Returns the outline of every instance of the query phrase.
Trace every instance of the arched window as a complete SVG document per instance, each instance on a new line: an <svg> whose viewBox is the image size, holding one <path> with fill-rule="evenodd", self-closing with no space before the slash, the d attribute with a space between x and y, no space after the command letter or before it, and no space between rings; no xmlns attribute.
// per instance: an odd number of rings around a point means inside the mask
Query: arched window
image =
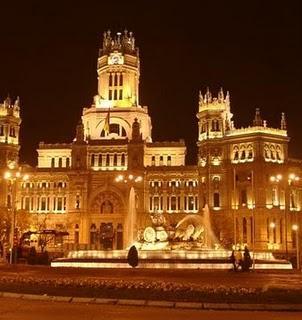
<svg viewBox="0 0 302 320"><path fill-rule="evenodd" d="M109 167L110 165L110 156L108 153L106 156L106 167Z"/></svg>
<svg viewBox="0 0 302 320"><path fill-rule="evenodd" d="M170 166L171 166L171 156L168 156L167 159L167 165Z"/></svg>
<svg viewBox="0 0 302 320"><path fill-rule="evenodd" d="M246 218L243 218L243 223L242 227L243 233L243 242L246 243L247 243L247 222Z"/></svg>
<svg viewBox="0 0 302 320"><path fill-rule="evenodd" d="M271 159L274 160L275 160L275 150L272 146L270 150L271 155Z"/></svg>
<svg viewBox="0 0 302 320"><path fill-rule="evenodd" d="M114 86L117 86L118 84L118 76L116 72L114 75Z"/></svg>
<svg viewBox="0 0 302 320"><path fill-rule="evenodd" d="M111 123L113 124L110 124L109 128L109 132L112 133L117 133L115 134L119 135L119 128L120 128L119 124Z"/></svg>
<svg viewBox="0 0 302 320"><path fill-rule="evenodd" d="M245 150L242 150L241 153L241 160L247 159L246 158L246 154Z"/></svg>
<svg viewBox="0 0 302 320"><path fill-rule="evenodd" d="M267 160L268 159L270 158L269 154L269 150L268 146L265 146L264 149L264 156Z"/></svg>
<svg viewBox="0 0 302 320"><path fill-rule="evenodd" d="M252 146L248 146L248 159L252 159L253 157L253 150Z"/></svg>
<svg viewBox="0 0 302 320"><path fill-rule="evenodd" d="M246 189L242 189L244 190L241 190L241 204L242 206L246 206L247 204L247 193Z"/></svg>
<svg viewBox="0 0 302 320"><path fill-rule="evenodd" d="M55 166L55 158L52 158L51 161L51 167L54 168Z"/></svg>
<svg viewBox="0 0 302 320"><path fill-rule="evenodd" d="M120 78L119 81L120 79L119 84L121 86L123 86L123 75L121 72L120 77Z"/></svg>
<svg viewBox="0 0 302 320"><path fill-rule="evenodd" d="M80 225L76 224L74 230L74 242L75 244L79 244L79 226Z"/></svg>
<svg viewBox="0 0 302 320"><path fill-rule="evenodd" d="M62 166L62 158L59 158L58 165L59 168L63 167Z"/></svg>
<svg viewBox="0 0 302 320"><path fill-rule="evenodd" d="M95 163L95 156L93 153L91 156L91 167L94 167Z"/></svg>
<svg viewBox="0 0 302 320"><path fill-rule="evenodd" d="M66 158L66 167L69 168L70 166L70 158Z"/></svg>
<svg viewBox="0 0 302 320"><path fill-rule="evenodd" d="M96 239L97 241L96 237L97 233L96 234L97 229L96 231L96 225L94 224L92 224L90 228L90 244L95 245L96 243Z"/></svg>
<svg viewBox="0 0 302 320"><path fill-rule="evenodd" d="M127 135L126 132L126 131L123 126L122 129L121 135L124 137Z"/></svg>
<svg viewBox="0 0 302 320"><path fill-rule="evenodd" d="M101 204L101 213L105 214L112 213L113 213L113 204L110 202L112 201L106 200Z"/></svg>
<svg viewBox="0 0 302 320"><path fill-rule="evenodd" d="M160 166L164 165L163 164L163 156L160 156L159 163Z"/></svg>
<svg viewBox="0 0 302 320"><path fill-rule="evenodd" d="M109 86L112 86L112 75L110 72L109 79Z"/></svg>
<svg viewBox="0 0 302 320"><path fill-rule="evenodd" d="M239 159L239 151L237 146L236 146L234 147L233 148L233 160L238 161Z"/></svg>
<svg viewBox="0 0 302 320"><path fill-rule="evenodd" d="M155 166L155 156L152 156L151 161L151 165L154 166Z"/></svg>

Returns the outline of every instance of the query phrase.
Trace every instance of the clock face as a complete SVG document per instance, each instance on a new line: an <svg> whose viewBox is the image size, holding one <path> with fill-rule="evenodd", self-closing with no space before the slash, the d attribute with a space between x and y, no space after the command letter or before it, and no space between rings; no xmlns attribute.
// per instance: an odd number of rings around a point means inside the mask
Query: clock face
<svg viewBox="0 0 302 320"><path fill-rule="evenodd" d="M111 54L108 60L108 63L111 64L122 64L123 62L123 58L121 54Z"/></svg>

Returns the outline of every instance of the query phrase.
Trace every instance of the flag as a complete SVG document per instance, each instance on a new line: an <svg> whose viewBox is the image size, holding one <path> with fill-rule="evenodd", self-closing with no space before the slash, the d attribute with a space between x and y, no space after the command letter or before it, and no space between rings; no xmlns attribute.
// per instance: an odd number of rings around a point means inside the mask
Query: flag
<svg viewBox="0 0 302 320"><path fill-rule="evenodd" d="M110 109L109 107L107 115L105 119L105 123L103 128L106 135L110 134L109 133L110 121Z"/></svg>

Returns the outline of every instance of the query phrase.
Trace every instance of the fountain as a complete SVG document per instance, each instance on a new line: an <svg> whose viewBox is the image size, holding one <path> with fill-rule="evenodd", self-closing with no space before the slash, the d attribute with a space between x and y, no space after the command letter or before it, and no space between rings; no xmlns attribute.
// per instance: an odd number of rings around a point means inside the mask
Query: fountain
<svg viewBox="0 0 302 320"><path fill-rule="evenodd" d="M136 237L135 233L136 229L136 212L135 191L133 185L130 189L129 195L129 199L128 212L125 222L125 232L126 248L128 248L136 241Z"/></svg>
<svg viewBox="0 0 302 320"><path fill-rule="evenodd" d="M231 269L232 265L230 261L231 251L221 247L212 229L209 209L206 204L202 214L190 214L186 216L174 226L168 223L164 215L156 210L154 214L150 216L152 224L148 226L136 235L136 227L135 223L136 219L135 194L133 187L131 187L129 195L129 210L125 223L127 246L135 245L139 251L139 267L144 268L174 268L197 269ZM70 251L67 258L57 259L50 264L54 267L82 267L105 268L125 268L130 266L127 263L127 250L98 251L94 250ZM274 258L271 252L259 252L255 254L255 269L292 269L292 265L287 260L278 260Z"/></svg>

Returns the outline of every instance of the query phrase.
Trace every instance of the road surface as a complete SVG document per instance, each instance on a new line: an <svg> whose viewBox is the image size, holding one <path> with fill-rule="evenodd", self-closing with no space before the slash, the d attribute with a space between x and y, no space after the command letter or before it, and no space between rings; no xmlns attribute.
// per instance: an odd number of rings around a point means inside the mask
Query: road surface
<svg viewBox="0 0 302 320"><path fill-rule="evenodd" d="M202 319L213 320L234 320L251 319L255 318L258 320L298 320L302 319L302 313L296 312L269 312L237 311L206 311L177 309L146 307L139 307L108 305L96 305L80 303L50 302L5 298L0 298L0 320L92 320L155 320L167 320L171 319L176 320L198 320Z"/></svg>

